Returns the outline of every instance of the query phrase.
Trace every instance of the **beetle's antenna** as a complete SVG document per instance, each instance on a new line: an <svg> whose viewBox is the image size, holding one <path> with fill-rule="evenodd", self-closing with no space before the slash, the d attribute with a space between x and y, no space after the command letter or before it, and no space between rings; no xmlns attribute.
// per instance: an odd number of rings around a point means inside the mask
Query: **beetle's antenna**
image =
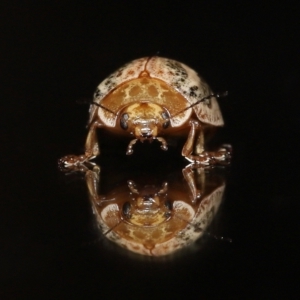
<svg viewBox="0 0 300 300"><path fill-rule="evenodd" d="M103 234L106 235L116 228L118 226L124 221L122 220L121 220L117 223L107 231Z"/></svg>
<svg viewBox="0 0 300 300"><path fill-rule="evenodd" d="M93 101L92 104L96 105L96 106L100 107L105 110L117 116L117 114L113 111L107 108L100 104Z"/></svg>
<svg viewBox="0 0 300 300"><path fill-rule="evenodd" d="M228 91L224 91L226 92L220 93L214 94L214 93L204 97L194 103L188 107L185 108L169 118L170 119L171 119L183 112L197 105L202 102L211 98L214 97L218 98L225 97L228 95Z"/></svg>

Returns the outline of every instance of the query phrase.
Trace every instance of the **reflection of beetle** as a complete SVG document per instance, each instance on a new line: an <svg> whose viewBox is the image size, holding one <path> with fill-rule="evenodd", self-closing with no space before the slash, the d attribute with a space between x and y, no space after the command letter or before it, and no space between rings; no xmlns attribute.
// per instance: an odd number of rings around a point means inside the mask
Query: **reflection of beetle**
<svg viewBox="0 0 300 300"><path fill-rule="evenodd" d="M86 180L93 209L100 229L104 236L118 245L131 251L142 255L159 256L170 254L191 244L203 235L203 233L214 217L220 205L225 187L224 178L218 174L210 174L206 180L204 168L197 168L192 164L183 169L185 181L173 179L158 186L154 184L148 184L138 187L132 180L128 180L128 185L119 185L103 197L98 194L99 184L99 170L97 166L86 172ZM195 195L198 195L198 199L194 199Z"/></svg>
<svg viewBox="0 0 300 300"><path fill-rule="evenodd" d="M155 139L160 142L162 150L167 150L167 142L165 138L182 135L188 137L181 154L191 162L202 164L227 163L230 159L230 150L222 148L214 152L204 151L204 130L223 125L223 119L216 98L220 96L212 92L210 88L196 72L187 66L174 60L158 57L147 57L132 61L119 69L103 81L98 87L94 95L94 100L90 107L89 131L86 142L84 155L76 156L67 156L61 159L61 163L68 167L82 164L100 154L96 131L97 128L104 128L112 132L133 138L128 145L127 154L132 154L134 144L138 141L147 141L151 142Z"/></svg>

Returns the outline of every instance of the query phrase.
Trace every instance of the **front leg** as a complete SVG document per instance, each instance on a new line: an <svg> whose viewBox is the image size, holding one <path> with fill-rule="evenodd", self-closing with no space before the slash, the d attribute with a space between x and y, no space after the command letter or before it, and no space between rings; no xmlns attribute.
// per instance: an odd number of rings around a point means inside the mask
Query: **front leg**
<svg viewBox="0 0 300 300"><path fill-rule="evenodd" d="M99 166L95 164L92 169L87 169L85 175L86 182L88 190L88 194L90 199L91 200L94 213L96 214L97 207L101 207L104 203L109 202L115 201L117 199L113 198L107 198L106 196L102 195L99 193L100 187L100 168Z"/></svg>
<svg viewBox="0 0 300 300"><path fill-rule="evenodd" d="M91 201L97 205L98 205L102 202L99 199L98 191L99 187L100 173L100 169L96 164L95 167L91 170L87 170L86 175L85 173L87 188L88 186L88 190Z"/></svg>
<svg viewBox="0 0 300 300"><path fill-rule="evenodd" d="M198 167L193 164L190 164L182 170L183 175L189 187L189 188L191 195L191 200L194 205L201 197L204 193L205 181L205 175L203 167ZM195 172L196 170L198 176L200 176L200 189L197 187L195 177Z"/></svg>
<svg viewBox="0 0 300 300"><path fill-rule="evenodd" d="M209 152L204 150L204 138L203 129L201 128L201 124L197 121L191 119L190 124L191 128L186 142L183 148L182 153L183 156L192 163L203 165L223 164L227 164L230 162L231 154L231 147L223 147L218 150L213 152ZM199 132L197 140L196 141L197 131ZM194 150L196 155L194 155Z"/></svg>
<svg viewBox="0 0 300 300"><path fill-rule="evenodd" d="M99 155L100 153L100 149L97 136L97 128L99 128L103 127L103 124L98 121L95 121L91 126L89 130L85 145L85 155L88 159L89 160Z"/></svg>
<svg viewBox="0 0 300 300"><path fill-rule="evenodd" d="M96 121L90 126L85 145L85 154L77 156L75 155L68 155L63 157L59 160L59 164L62 168L76 170L81 170L85 171L84 165L87 164L93 164L89 161L94 158L100 154L100 150L97 137L97 128L99 128L103 127L103 124L98 121Z"/></svg>

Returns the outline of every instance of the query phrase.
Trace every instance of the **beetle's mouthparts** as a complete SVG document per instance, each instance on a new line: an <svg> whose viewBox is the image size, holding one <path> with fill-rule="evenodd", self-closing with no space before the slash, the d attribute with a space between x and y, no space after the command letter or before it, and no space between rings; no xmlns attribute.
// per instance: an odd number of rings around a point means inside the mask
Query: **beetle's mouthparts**
<svg viewBox="0 0 300 300"><path fill-rule="evenodd" d="M141 132L142 137L151 137L152 135L152 129L148 127L144 127L140 129L140 134Z"/></svg>
<svg viewBox="0 0 300 300"><path fill-rule="evenodd" d="M144 137L142 136L137 139L135 139L131 140L127 148L126 155L131 155L133 152L133 147L135 143L139 140L142 142L145 140L149 140L147 141L151 142L153 141L153 139L157 139L161 144L161 146L160 146L162 150L167 151L168 149L167 143L165 139L161 137L154 137L151 135L147 137Z"/></svg>
<svg viewBox="0 0 300 300"><path fill-rule="evenodd" d="M142 132L142 134L137 138L142 142L145 140L149 140L147 141L152 142L153 138L154 138L151 131L147 131L149 132Z"/></svg>

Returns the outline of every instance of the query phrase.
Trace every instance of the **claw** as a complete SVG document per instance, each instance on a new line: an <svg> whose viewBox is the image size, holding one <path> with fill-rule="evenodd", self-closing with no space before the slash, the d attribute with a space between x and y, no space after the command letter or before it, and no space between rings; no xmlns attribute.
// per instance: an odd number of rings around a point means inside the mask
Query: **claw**
<svg viewBox="0 0 300 300"><path fill-rule="evenodd" d="M95 156L89 157L85 155L78 155L80 156L72 155L67 155L58 160L58 165L61 171L71 171L69 170L78 171L85 171L87 170L87 166L84 164L90 165L94 165L94 163L89 161L94 158L95 158Z"/></svg>

